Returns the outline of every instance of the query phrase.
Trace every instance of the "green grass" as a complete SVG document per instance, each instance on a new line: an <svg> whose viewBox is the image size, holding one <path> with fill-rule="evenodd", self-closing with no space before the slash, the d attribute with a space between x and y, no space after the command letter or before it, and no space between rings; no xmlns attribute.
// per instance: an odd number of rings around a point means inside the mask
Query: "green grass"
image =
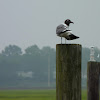
<svg viewBox="0 0 100 100"><path fill-rule="evenodd" d="M87 100L87 91L86 90L82 90L82 100Z"/></svg>
<svg viewBox="0 0 100 100"><path fill-rule="evenodd" d="M0 93L0 100L56 100L56 90L1 90ZM86 97L86 90L83 90L82 93L82 100L87 100Z"/></svg>
<svg viewBox="0 0 100 100"><path fill-rule="evenodd" d="M55 90L2 90L4 91L0 91L0 100L56 100L56 97L55 92L56 94Z"/></svg>

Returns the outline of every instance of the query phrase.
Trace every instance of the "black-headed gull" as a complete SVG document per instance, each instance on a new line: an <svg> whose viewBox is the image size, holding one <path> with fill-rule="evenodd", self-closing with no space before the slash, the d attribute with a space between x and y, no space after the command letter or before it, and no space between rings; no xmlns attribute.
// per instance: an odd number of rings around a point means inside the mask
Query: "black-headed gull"
<svg viewBox="0 0 100 100"><path fill-rule="evenodd" d="M67 21L66 19L64 23L57 26L56 31L57 36L61 37L61 44L62 42L62 37L63 37L68 40L73 40L79 38L79 37L74 35L74 33L73 35L71 30L69 30L69 27L70 23L74 23L70 20L68 18Z"/></svg>

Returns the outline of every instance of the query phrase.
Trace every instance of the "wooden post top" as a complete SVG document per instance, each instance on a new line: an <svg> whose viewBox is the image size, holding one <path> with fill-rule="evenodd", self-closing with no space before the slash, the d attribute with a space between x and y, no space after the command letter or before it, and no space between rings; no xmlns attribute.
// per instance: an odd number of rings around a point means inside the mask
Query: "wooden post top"
<svg viewBox="0 0 100 100"><path fill-rule="evenodd" d="M59 45L80 45L81 47L81 44L56 44L56 46Z"/></svg>
<svg viewBox="0 0 100 100"><path fill-rule="evenodd" d="M88 63L95 64L93 63L97 64L95 63L100 64L100 62L96 61L88 61Z"/></svg>
<svg viewBox="0 0 100 100"><path fill-rule="evenodd" d="M88 61L88 63L96 63L94 62L99 63L100 63L100 62L96 61Z"/></svg>

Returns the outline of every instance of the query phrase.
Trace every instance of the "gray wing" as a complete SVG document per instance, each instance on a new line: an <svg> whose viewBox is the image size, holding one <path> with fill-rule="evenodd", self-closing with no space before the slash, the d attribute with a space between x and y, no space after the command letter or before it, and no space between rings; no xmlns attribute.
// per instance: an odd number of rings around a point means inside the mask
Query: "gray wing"
<svg viewBox="0 0 100 100"><path fill-rule="evenodd" d="M58 35L67 30L68 27L63 24L59 24L61 25L57 26L56 31L57 36Z"/></svg>

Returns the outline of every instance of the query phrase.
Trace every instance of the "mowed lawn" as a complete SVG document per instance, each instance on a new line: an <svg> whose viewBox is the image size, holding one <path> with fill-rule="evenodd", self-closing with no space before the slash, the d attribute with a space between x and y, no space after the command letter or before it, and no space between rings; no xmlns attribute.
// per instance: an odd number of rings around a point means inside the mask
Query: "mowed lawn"
<svg viewBox="0 0 100 100"><path fill-rule="evenodd" d="M0 93L0 100L56 100L56 90L1 90ZM82 91L82 100L87 100L86 97L87 99L86 94L86 90Z"/></svg>

